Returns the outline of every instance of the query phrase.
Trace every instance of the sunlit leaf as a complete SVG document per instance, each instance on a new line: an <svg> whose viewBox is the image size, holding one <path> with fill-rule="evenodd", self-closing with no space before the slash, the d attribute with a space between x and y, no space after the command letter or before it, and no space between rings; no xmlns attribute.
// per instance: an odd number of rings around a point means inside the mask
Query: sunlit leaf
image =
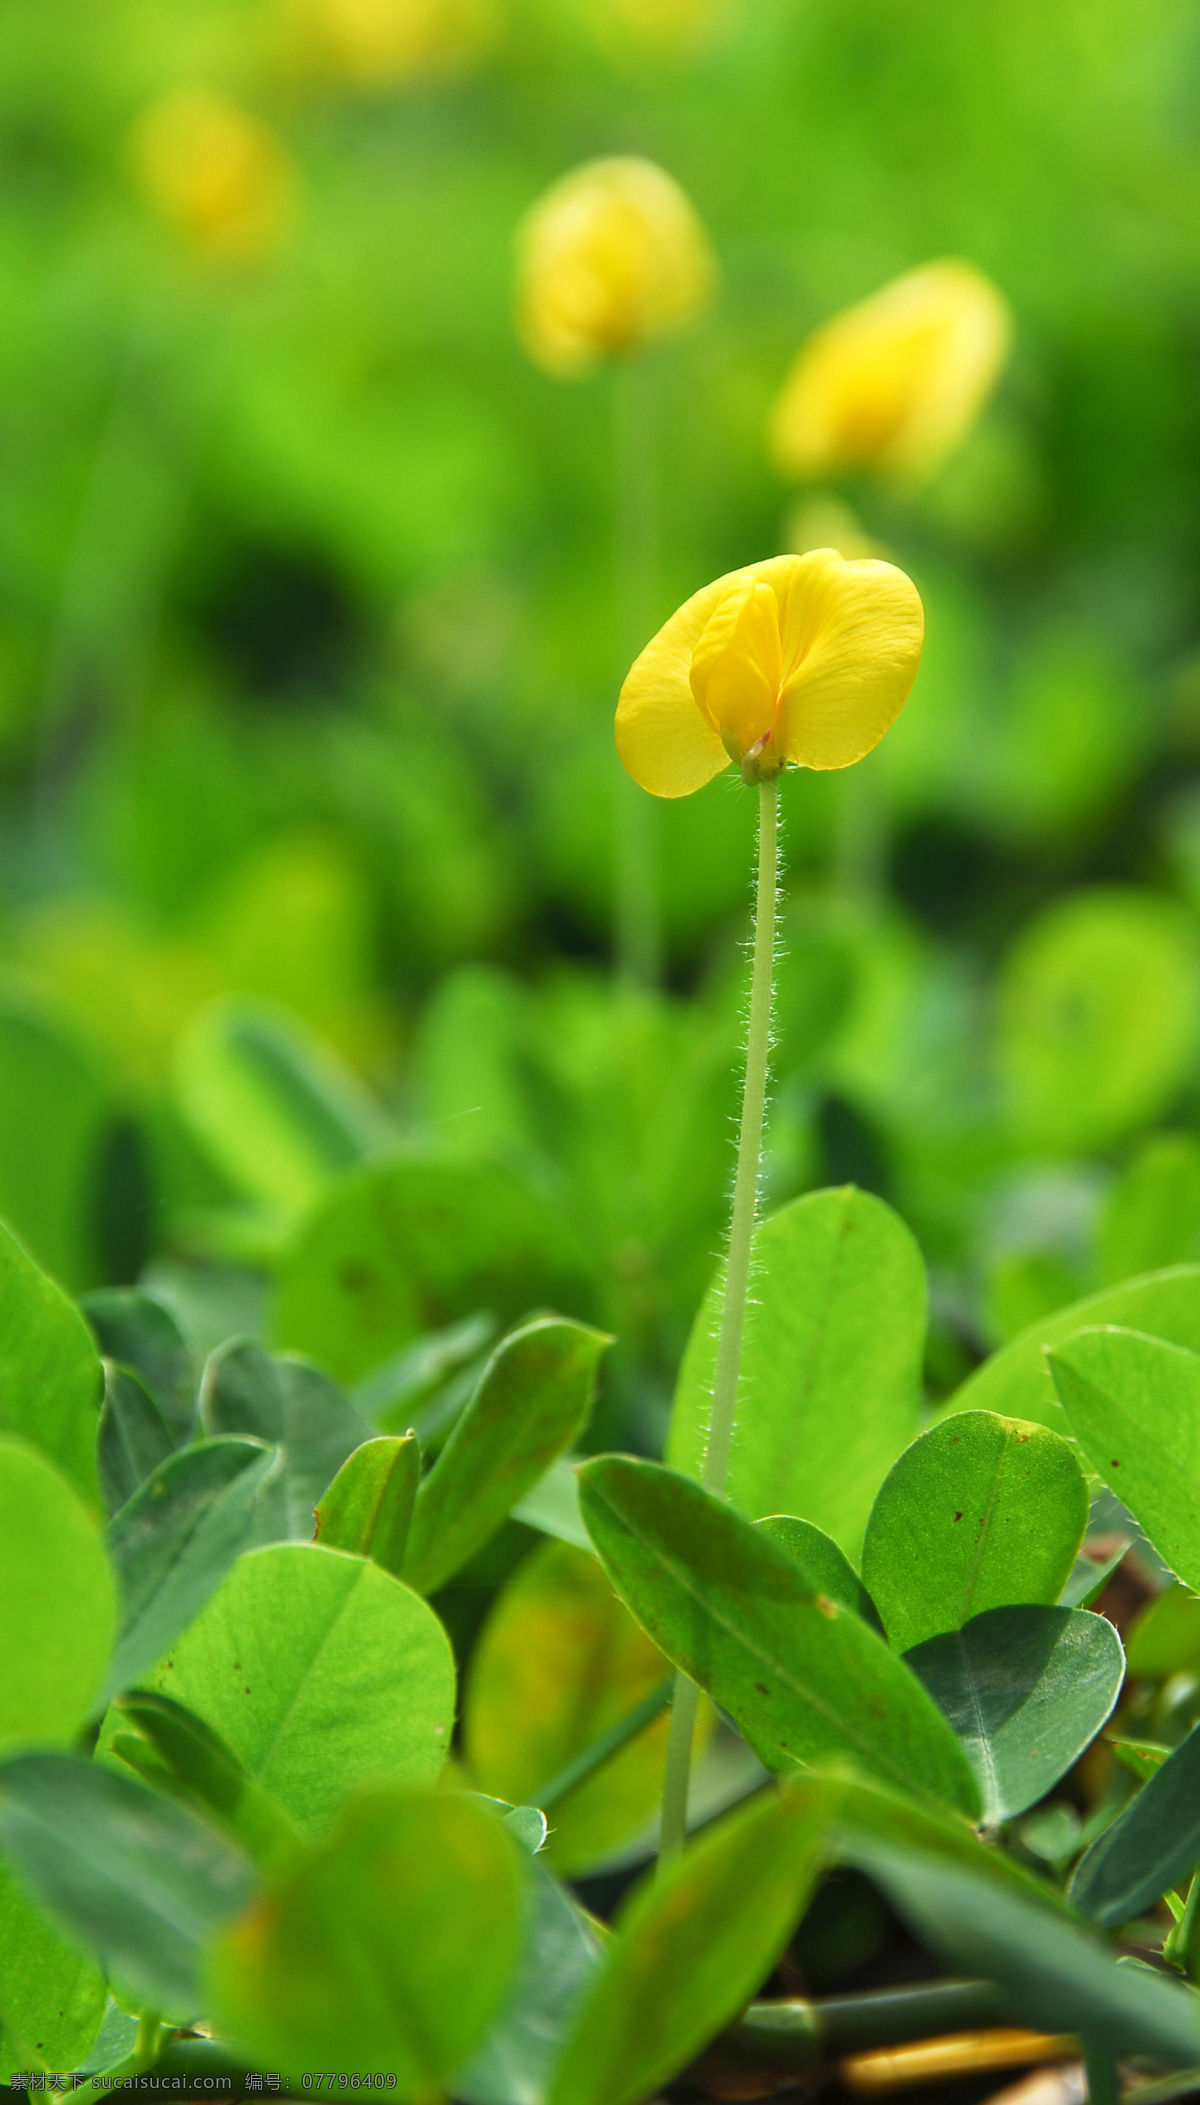
<svg viewBox="0 0 1200 2105"><path fill-rule="evenodd" d="M1092 1468L1119 1496L1172 1569L1189 1585L1200 1586L1200 1354L1137 1332L1113 1327L1083 1331L1048 1354L1050 1369L1071 1428Z"/></svg>
<svg viewBox="0 0 1200 2105"><path fill-rule="evenodd" d="M82 1726L97 1695L117 1626L116 1583L98 1529L70 1486L42 1456L22 1443L2 1438L0 1452L0 1750L35 1743L66 1745Z"/></svg>

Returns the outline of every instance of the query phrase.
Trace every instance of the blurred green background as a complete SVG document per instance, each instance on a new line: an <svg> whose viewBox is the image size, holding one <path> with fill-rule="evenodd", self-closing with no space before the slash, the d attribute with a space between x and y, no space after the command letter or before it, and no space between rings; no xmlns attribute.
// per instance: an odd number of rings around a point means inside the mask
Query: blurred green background
<svg viewBox="0 0 1200 2105"><path fill-rule="evenodd" d="M457 9L455 63L355 67L321 56L307 17L266 0L4 0L0 36L0 1213L72 1289L148 1276L199 1340L249 1328L366 1376L423 1337L467 1322L549 1298L618 1332L600 1438L659 1442L676 1365L723 1230L754 800L730 779L658 813L668 943L662 994L621 992L611 974L616 640L612 373L560 384L530 365L511 328L513 229L547 182L593 154L649 154L685 185L713 235L724 282L709 317L651 358L662 563L646 584L645 632L710 576L789 546L790 492L767 464L765 418L798 342L828 315L930 257L962 255L993 276L1016 312L1016 355L982 423L921 500L905 506L867 487L839 493L920 584L928 612L927 656L905 717L856 778L784 778L789 884L769 1193L852 1179L889 1197L921 1237L935 1281L929 1381L941 1394L994 1342L1102 1280L1200 1254L1200 922L1200 22L1187 0L914 0L503 0ZM207 255L150 195L134 149L147 113L180 88L222 95L266 126L280 197L271 234L238 261Z"/></svg>

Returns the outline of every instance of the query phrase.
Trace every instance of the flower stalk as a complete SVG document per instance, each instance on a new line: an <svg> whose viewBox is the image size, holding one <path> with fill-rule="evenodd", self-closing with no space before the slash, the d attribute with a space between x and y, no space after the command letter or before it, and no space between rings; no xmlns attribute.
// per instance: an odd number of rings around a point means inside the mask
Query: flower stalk
<svg viewBox="0 0 1200 2105"><path fill-rule="evenodd" d="M741 1119L711 1415L702 1484L717 1498L725 1495L733 1437L746 1307L759 1202L763 1134L771 1037L778 884L778 776L759 781L759 835L751 985ZM676 1680L664 1781L660 1831L660 1865L670 1861L685 1840L692 1746L699 1690L682 1672Z"/></svg>

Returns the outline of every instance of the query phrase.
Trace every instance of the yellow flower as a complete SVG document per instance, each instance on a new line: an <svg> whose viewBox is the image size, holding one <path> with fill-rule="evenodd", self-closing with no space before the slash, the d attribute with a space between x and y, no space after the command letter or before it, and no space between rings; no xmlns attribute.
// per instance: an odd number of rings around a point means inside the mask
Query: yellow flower
<svg viewBox="0 0 1200 2105"><path fill-rule="evenodd" d="M919 483L933 475L967 433L988 398L1008 356L1012 330L1010 311L988 278L966 263L943 260L903 276L819 329L800 351L773 409L771 436L773 454L783 472L806 480L849 470L867 470L896 480Z"/></svg>
<svg viewBox="0 0 1200 2105"><path fill-rule="evenodd" d="M847 767L865 756L885 733L910 693L919 662L924 629L922 604L914 585L900 569L875 560L846 561L830 548L774 558L724 576L686 601L640 655L624 683L616 714L616 742L622 763L641 787L660 797L677 798L697 791L733 759L748 783L771 777L788 764L822 770Z"/></svg>
<svg viewBox="0 0 1200 2105"><path fill-rule="evenodd" d="M488 54L497 39L498 23L494 0L282 0L308 70L333 73L360 86L386 88L408 81L455 74L467 70Z"/></svg>
<svg viewBox="0 0 1200 2105"><path fill-rule="evenodd" d="M706 305L715 283L715 264L704 227L681 188L657 165L639 158L610 158L587 163L555 183L530 212L519 233L519 328L530 354L546 369L564 377L583 372L603 357L621 354L685 327Z"/></svg>
<svg viewBox="0 0 1200 2105"><path fill-rule="evenodd" d="M237 261L255 260L273 247L287 216L296 184L291 163L275 133L255 116L215 90L194 85L173 90L143 112L131 137L134 161L146 191L156 208L198 250L217 259Z"/></svg>

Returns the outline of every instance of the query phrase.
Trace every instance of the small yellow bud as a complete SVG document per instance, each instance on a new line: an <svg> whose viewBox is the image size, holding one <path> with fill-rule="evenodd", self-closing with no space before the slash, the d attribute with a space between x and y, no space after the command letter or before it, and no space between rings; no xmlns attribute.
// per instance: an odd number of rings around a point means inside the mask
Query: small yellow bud
<svg viewBox="0 0 1200 2105"><path fill-rule="evenodd" d="M919 665L924 625L920 597L905 573L875 560L846 561L830 548L770 559L720 578L685 603L639 656L623 685L616 716L616 742L622 763L641 787L660 797L677 798L699 789L734 759L747 783L769 778L790 764L824 771L852 765L876 745L907 699Z"/></svg>
<svg viewBox="0 0 1200 2105"><path fill-rule="evenodd" d="M1008 357L1012 330L1010 310L987 277L964 262L942 261L905 275L819 329L801 349L775 404L771 424L771 449L782 472L804 480L858 470L917 485L931 477L965 436L985 404Z"/></svg>
<svg viewBox="0 0 1200 2105"><path fill-rule="evenodd" d="M259 259L275 245L293 200L296 183L292 164L276 134L258 118L215 90L195 85L171 91L142 113L132 135L133 158L147 195L162 215L199 251L217 260L248 261Z"/></svg>
<svg viewBox="0 0 1200 2105"><path fill-rule="evenodd" d="M536 204L519 230L519 331L534 360L561 377L582 373L603 357L631 352L650 340L684 329L706 306L715 284L715 264L704 226L681 188L656 164L637 158L609 158L588 163L559 180Z"/></svg>
<svg viewBox="0 0 1200 2105"><path fill-rule="evenodd" d="M495 0L280 0L304 71L334 75L366 88L390 88L407 82L447 76L466 71L487 55L497 41L499 26Z"/></svg>

